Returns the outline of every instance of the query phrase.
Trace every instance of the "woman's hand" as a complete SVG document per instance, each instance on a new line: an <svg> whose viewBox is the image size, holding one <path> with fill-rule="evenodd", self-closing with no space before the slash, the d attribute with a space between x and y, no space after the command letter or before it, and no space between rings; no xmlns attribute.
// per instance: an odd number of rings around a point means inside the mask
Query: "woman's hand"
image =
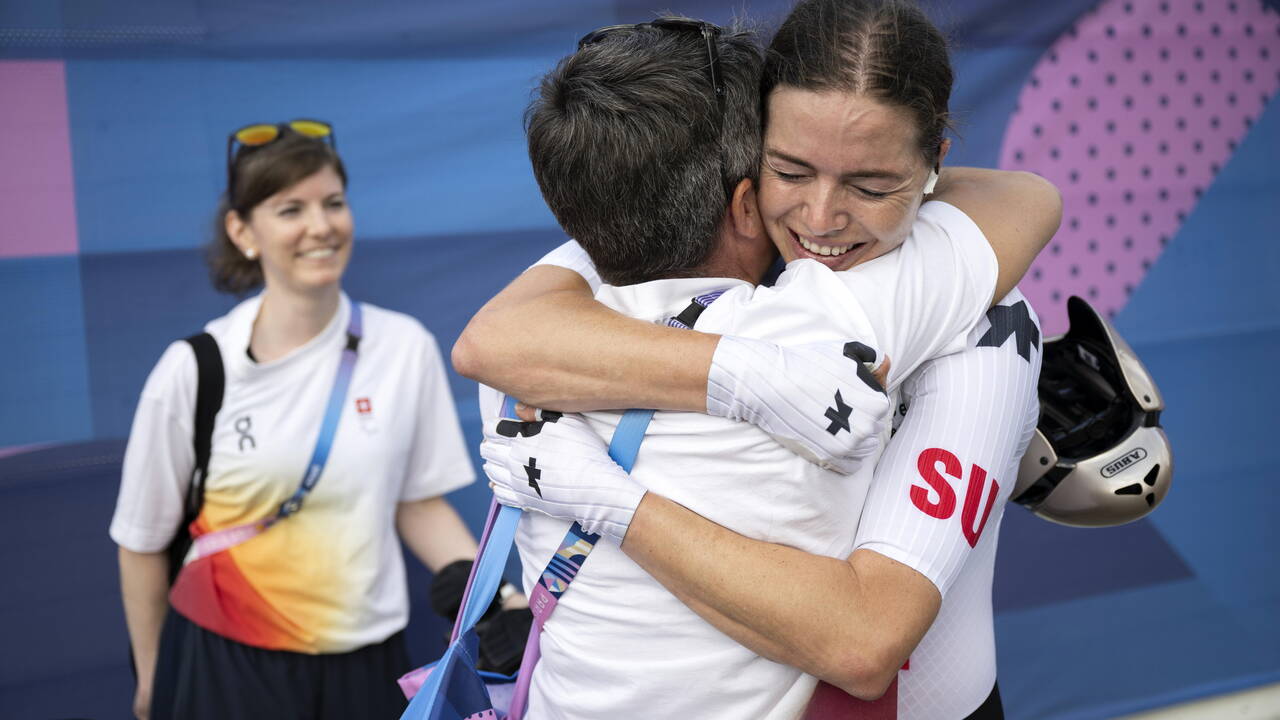
<svg viewBox="0 0 1280 720"><path fill-rule="evenodd" d="M148 720L150 712L151 694L152 689L149 682L144 686L140 675L135 693L133 704L133 711L134 715L137 720Z"/></svg>

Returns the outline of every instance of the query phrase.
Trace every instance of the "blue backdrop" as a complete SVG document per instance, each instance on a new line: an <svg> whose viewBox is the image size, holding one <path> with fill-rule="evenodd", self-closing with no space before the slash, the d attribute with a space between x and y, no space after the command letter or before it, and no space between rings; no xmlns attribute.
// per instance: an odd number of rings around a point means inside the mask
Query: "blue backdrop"
<svg viewBox="0 0 1280 720"><path fill-rule="evenodd" d="M131 692L112 546L105 533L118 482L116 463L144 377L169 341L195 331L235 302L210 290L200 254L225 177L225 133L248 122L315 116L332 121L349 170L359 243L346 285L351 296L415 315L449 348L472 313L516 273L563 239L532 182L520 119L538 78L591 27L651 18L652 6L632 0L446 3L157 0L101 3L10 1L0 5L0 274L0 572L9 579L0 600L0 717L125 717ZM948 161L1039 171L1063 187L1068 222L1025 286L1051 330L1061 328L1061 296L1073 291L1104 304L1156 376L1169 406L1164 418L1178 458L1174 490L1153 518L1118 529L1083 531L1053 526L1012 507L1003 526L996 592L1001 687L1012 718L1093 718L1280 679L1280 582L1274 465L1269 457L1269 417L1280 393L1273 365L1280 349L1276 187L1280 154L1280 13L1258 0L1065 0L1047 5L996 0L957 0L926 5L955 41L957 142ZM441 627L424 611L425 575L415 567L411 644L419 660L438 652ZM469 440L479 442L474 384L452 375L454 393ZM1185 115L1200 135L1182 137L1167 104L1192 103L1202 87L1224 95ZM676 1L665 7L724 23L743 4ZM473 524L479 525L488 496L481 484L451 497ZM1104 184L1109 162L1135 173L1136 200ZM744 11L767 26L784 15L789 2L752 0ZM1089 149L1127 131L1132 158ZM1188 170L1136 174L1145 152ZM1112 75L1132 66L1133 93ZM1125 115L1136 102L1151 114ZM1065 94L1041 97L1056 82Z"/></svg>

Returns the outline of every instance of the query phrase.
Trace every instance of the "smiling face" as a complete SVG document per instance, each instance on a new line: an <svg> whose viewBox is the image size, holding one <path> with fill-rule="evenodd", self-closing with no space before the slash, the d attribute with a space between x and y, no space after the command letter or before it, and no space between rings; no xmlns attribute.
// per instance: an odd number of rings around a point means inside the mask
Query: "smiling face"
<svg viewBox="0 0 1280 720"><path fill-rule="evenodd" d="M345 198L345 189L341 178L331 166L327 165L315 173L265 199L251 210L246 222L241 220L234 211L227 214L228 234L243 253L260 258L266 287L296 294L309 294L336 288L350 258L353 238L353 219Z"/></svg>
<svg viewBox="0 0 1280 720"><path fill-rule="evenodd" d="M923 190L930 171L918 148L918 129L909 111L864 95L842 91L811 91L780 85L769 95L759 188L759 205L765 228L786 262L808 257L839 271L883 255L901 244L909 233L923 197Z"/></svg>

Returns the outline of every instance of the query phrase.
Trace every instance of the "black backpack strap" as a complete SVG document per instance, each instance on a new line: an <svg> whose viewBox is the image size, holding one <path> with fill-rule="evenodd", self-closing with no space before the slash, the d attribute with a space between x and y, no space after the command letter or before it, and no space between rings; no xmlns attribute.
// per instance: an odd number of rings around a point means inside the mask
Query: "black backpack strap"
<svg viewBox="0 0 1280 720"><path fill-rule="evenodd" d="M216 416L221 407L225 388L225 375L219 348L215 339L207 332L185 338L194 350L198 372L198 379L193 439L196 461L196 470L201 487L200 497L194 503L197 513L202 504L203 480L207 474L211 451L212 437Z"/></svg>
<svg viewBox="0 0 1280 720"><path fill-rule="evenodd" d="M723 294L726 290L722 289L694 297L689 304L680 314L667 320L666 325L682 329L693 329L696 322L706 308Z"/></svg>
<svg viewBox="0 0 1280 720"><path fill-rule="evenodd" d="M184 339L194 350L197 366L197 390L194 420L193 443L195 454L195 466L185 501L182 524L170 547L170 582L175 579L192 541L189 531L190 524L198 516L203 504L205 479L208 472L215 419L222 405L225 387L225 374L219 348L215 339L207 331Z"/></svg>

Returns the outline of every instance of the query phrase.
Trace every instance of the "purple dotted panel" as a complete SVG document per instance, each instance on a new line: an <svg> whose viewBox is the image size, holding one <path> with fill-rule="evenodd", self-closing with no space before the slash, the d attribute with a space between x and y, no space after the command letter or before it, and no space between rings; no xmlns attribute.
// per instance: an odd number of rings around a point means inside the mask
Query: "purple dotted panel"
<svg viewBox="0 0 1280 720"><path fill-rule="evenodd" d="M0 154L0 218L0 258L45 255L64 255L78 253L78 245L64 64L60 61L0 61Z"/></svg>
<svg viewBox="0 0 1280 720"><path fill-rule="evenodd" d="M1049 335L1066 330L1065 298L1072 293L1086 297L1111 316L1120 310L1280 86L1280 16L1257 0L1105 0L1058 39L1034 68L1007 129L1000 157L1001 168L1031 170L1054 182L1064 193L1064 224L1020 287L1035 303Z"/></svg>

